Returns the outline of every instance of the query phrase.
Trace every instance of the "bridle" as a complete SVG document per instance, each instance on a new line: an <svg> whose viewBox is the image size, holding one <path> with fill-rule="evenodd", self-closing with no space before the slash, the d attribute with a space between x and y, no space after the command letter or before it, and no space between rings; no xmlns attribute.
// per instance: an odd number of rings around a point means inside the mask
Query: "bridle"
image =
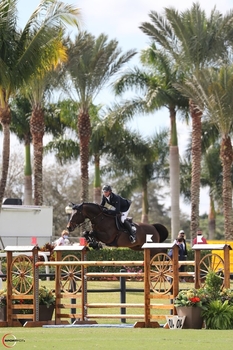
<svg viewBox="0 0 233 350"><path fill-rule="evenodd" d="M70 219L69 221L69 225L70 224L72 229L75 230L75 228L80 227L86 224L85 219L88 218L84 216L82 212L83 206L83 202L80 206L74 205L72 209L77 211L75 212L79 214L82 216L83 216L84 220L83 222L79 224L75 222ZM93 224L95 224L94 220L102 214L102 211L100 211L100 213L92 218L88 217L89 221ZM73 214L72 217L74 216Z"/></svg>

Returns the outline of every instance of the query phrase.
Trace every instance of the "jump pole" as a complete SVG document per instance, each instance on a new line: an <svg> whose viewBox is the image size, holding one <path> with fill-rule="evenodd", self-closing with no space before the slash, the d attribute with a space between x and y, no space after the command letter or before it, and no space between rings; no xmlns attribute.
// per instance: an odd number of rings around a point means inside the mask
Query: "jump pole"
<svg viewBox="0 0 233 350"><path fill-rule="evenodd" d="M150 313L151 307L151 299L155 299L155 295L151 294L150 290L151 288L151 276L150 278L151 263L150 254L150 249L157 248L160 252L162 248L163 249L174 249L173 258L171 262L172 272L173 288L172 292L173 292L172 298L177 295L179 290L178 285L179 281L178 270L178 246L175 244L147 243L143 245L144 251L144 261L135 261L137 262L129 261L76 261L72 261L72 263L68 263L68 261L50 261L49 265L54 266L57 268L68 264L72 265L76 265L85 267L92 266L123 266L121 265L134 266L143 265L144 267L144 322L136 322L134 327L145 327L149 328L156 327L156 328L161 326L156 322L151 322L151 320L156 318ZM42 265L48 264L44 262L38 262L37 266ZM175 313L175 309L173 306L173 314ZM123 272L117 275L124 275ZM171 310L171 306L167 308Z"/></svg>
<svg viewBox="0 0 233 350"><path fill-rule="evenodd" d="M179 274L178 269L179 271L178 258L178 246L174 243L145 243L142 247L144 250L144 322L137 322L134 327L149 328L157 328L161 326L156 322L150 322L154 318L151 314L151 301L154 296L151 292L151 262L153 261L154 257L151 260L150 249L158 249L158 253L162 249L166 250L173 249L172 269L173 287L172 294L174 298L178 294L179 290ZM176 312L173 306L173 315Z"/></svg>

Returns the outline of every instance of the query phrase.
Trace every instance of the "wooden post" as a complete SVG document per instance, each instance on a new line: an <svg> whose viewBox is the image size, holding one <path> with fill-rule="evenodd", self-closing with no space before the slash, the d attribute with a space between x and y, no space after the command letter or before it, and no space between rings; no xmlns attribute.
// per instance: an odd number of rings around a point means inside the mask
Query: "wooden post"
<svg viewBox="0 0 233 350"><path fill-rule="evenodd" d="M177 244L172 248L173 250L173 256L172 260L173 272L173 289L172 293L174 297L174 298L178 295L179 291L179 248ZM177 314L176 313L176 309L173 305L173 315Z"/></svg>
<svg viewBox="0 0 233 350"><path fill-rule="evenodd" d="M224 253L224 287L226 288L230 288L230 249L229 245L225 245L223 249Z"/></svg>
<svg viewBox="0 0 233 350"><path fill-rule="evenodd" d="M57 315L60 314L60 309L59 305L61 304L61 287L60 270L61 266L57 265L55 267L55 293L56 297L55 304L55 324L59 324L61 323L61 319L60 316Z"/></svg>
<svg viewBox="0 0 233 350"><path fill-rule="evenodd" d="M82 321L86 320L87 310L85 307L85 306L87 302L87 280L86 275L87 269L86 267L82 265L81 268L81 287L82 285L81 292L81 313L82 317L81 321ZM82 261L86 261L87 259L87 252L86 247L85 249L81 251L81 257Z"/></svg>
<svg viewBox="0 0 233 350"><path fill-rule="evenodd" d="M145 326L146 328L150 326L150 249L146 248L144 250L144 318Z"/></svg>
<svg viewBox="0 0 233 350"><path fill-rule="evenodd" d="M195 284L196 285L194 285L196 289L200 288L200 277L201 279L200 272L200 265L201 255L201 251L198 249L196 249L195 252L195 282L194 280Z"/></svg>
<svg viewBox="0 0 233 350"><path fill-rule="evenodd" d="M39 321L39 268L35 268L36 264L38 261L38 248L36 247L34 247L32 253L32 257L33 265L32 263L33 273L33 321Z"/></svg>
<svg viewBox="0 0 233 350"><path fill-rule="evenodd" d="M11 273L11 266L13 258L12 251L7 251L7 318L8 326L13 326L12 309L12 296Z"/></svg>

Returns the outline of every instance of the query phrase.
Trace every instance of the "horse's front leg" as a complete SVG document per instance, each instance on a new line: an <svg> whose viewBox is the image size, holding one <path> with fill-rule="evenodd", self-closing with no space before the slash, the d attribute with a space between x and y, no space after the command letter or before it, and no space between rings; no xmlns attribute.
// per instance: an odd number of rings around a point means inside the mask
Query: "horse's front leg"
<svg viewBox="0 0 233 350"><path fill-rule="evenodd" d="M89 231L84 231L82 235L86 240L88 242L92 241L91 240L91 232Z"/></svg>
<svg viewBox="0 0 233 350"><path fill-rule="evenodd" d="M94 249L100 249L102 248L102 244L98 242L97 241L95 237L95 232L93 231L85 231L83 234L83 238L84 236L88 244L88 246L93 248Z"/></svg>

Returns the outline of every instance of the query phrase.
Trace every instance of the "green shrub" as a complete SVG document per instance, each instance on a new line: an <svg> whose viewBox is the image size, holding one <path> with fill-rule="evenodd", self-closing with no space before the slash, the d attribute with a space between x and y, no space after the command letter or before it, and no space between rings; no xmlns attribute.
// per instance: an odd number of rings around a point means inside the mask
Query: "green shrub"
<svg viewBox="0 0 233 350"><path fill-rule="evenodd" d="M87 260L90 261L143 261L144 259L143 251L134 251L128 248L116 248L108 249L110 248L106 248L98 250L90 249L87 253ZM124 263L122 266L96 266L88 267L88 272L120 272L121 269L125 268L125 267ZM80 260L80 253L78 252L72 252L72 255L76 255ZM141 267L138 270L136 266L132 268L132 271L138 271L142 268ZM68 251L64 256L71 254Z"/></svg>
<svg viewBox="0 0 233 350"><path fill-rule="evenodd" d="M219 300L214 300L209 303L207 310L203 310L202 314L204 318L207 330L208 329L223 330L232 329L233 327L233 306L229 304L227 300L223 303Z"/></svg>

